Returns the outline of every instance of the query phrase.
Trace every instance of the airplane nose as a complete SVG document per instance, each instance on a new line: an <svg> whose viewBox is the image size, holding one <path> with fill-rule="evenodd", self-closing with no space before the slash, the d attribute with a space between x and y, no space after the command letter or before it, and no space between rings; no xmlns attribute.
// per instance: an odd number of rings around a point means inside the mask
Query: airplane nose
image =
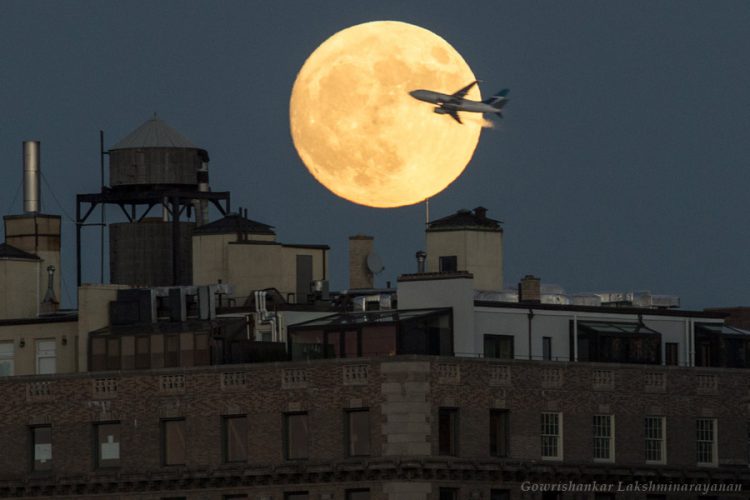
<svg viewBox="0 0 750 500"><path fill-rule="evenodd" d="M409 95L413 97L417 97L418 90L414 90L409 92Z"/></svg>

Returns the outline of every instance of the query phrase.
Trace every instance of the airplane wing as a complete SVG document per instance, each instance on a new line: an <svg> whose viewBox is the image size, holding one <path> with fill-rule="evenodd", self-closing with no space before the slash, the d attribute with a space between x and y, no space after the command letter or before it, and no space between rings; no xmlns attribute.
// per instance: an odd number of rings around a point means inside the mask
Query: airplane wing
<svg viewBox="0 0 750 500"><path fill-rule="evenodd" d="M471 88L475 85L476 85L478 81L475 81L470 84L451 95L451 97L459 99L463 99Z"/></svg>
<svg viewBox="0 0 750 500"><path fill-rule="evenodd" d="M450 116L460 124L462 124L462 122L459 116L458 115L457 111L453 110L451 110L447 112Z"/></svg>

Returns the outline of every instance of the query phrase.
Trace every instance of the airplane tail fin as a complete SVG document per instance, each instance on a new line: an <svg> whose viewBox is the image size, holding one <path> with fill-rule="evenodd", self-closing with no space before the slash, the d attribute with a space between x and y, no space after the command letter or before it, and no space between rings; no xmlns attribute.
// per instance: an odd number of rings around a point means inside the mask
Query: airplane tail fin
<svg viewBox="0 0 750 500"><path fill-rule="evenodd" d="M487 99L482 101L483 103L491 105L499 110L506 105L509 100L507 96L509 92L509 89L504 89Z"/></svg>

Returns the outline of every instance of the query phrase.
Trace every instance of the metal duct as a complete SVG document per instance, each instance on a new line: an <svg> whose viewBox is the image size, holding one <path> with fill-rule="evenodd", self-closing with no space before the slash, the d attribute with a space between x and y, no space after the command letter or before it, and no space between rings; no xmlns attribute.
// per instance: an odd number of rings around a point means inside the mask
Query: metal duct
<svg viewBox="0 0 750 500"><path fill-rule="evenodd" d="M40 141L23 141L23 148L24 187L24 211L28 213L36 213L40 212L41 201L40 196Z"/></svg>

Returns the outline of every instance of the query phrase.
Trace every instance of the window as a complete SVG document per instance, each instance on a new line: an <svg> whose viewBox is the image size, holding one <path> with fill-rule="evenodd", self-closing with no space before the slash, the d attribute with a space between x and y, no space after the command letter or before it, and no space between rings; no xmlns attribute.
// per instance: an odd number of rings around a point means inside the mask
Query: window
<svg viewBox="0 0 750 500"><path fill-rule="evenodd" d="M543 360L552 360L552 337L542 337L543 355Z"/></svg>
<svg viewBox="0 0 750 500"><path fill-rule="evenodd" d="M348 451L348 456L365 456L370 455L370 426L369 409L358 409L354 410L350 410L346 412L346 423Z"/></svg>
<svg viewBox="0 0 750 500"><path fill-rule="evenodd" d="M197 366L210 365L210 358L209 337L207 333L196 333L194 339L195 348L194 355L194 365Z"/></svg>
<svg viewBox="0 0 750 500"><path fill-rule="evenodd" d="M370 493L369 489L350 489L346 490L346 494L345 496L346 500L370 500Z"/></svg>
<svg viewBox="0 0 750 500"><path fill-rule="evenodd" d="M248 457L247 448L247 417L243 415L224 416L222 422L223 450L224 462L228 463L235 462L246 462Z"/></svg>
<svg viewBox="0 0 750 500"><path fill-rule="evenodd" d="M33 456L32 470L36 472L43 472L52 470L52 454L51 431L51 426L46 425L42 426L35 426L31 428L32 458Z"/></svg>
<svg viewBox="0 0 750 500"><path fill-rule="evenodd" d="M149 369L151 364L150 355L150 337L146 336L137 336L135 339L135 369Z"/></svg>
<svg viewBox="0 0 750 500"><path fill-rule="evenodd" d="M697 461L698 465L716 465L718 461L717 452L717 424L716 419L706 418L704 419L697 419L696 425L697 435Z"/></svg>
<svg viewBox="0 0 750 500"><path fill-rule="evenodd" d="M490 410L490 455L496 457L508 457L509 426L509 411L505 410Z"/></svg>
<svg viewBox="0 0 750 500"><path fill-rule="evenodd" d="M4 341L0 343L0 376L9 376L14 375L14 351L15 347L13 341Z"/></svg>
<svg viewBox="0 0 750 500"><path fill-rule="evenodd" d="M185 432L185 419L169 419L167 420L162 420L162 460L164 465L184 465L186 453Z"/></svg>
<svg viewBox="0 0 750 500"><path fill-rule="evenodd" d="M679 343L667 342L665 344L665 365L679 365L679 358L678 351Z"/></svg>
<svg viewBox="0 0 750 500"><path fill-rule="evenodd" d="M457 256L439 256L439 272L457 272Z"/></svg>
<svg viewBox="0 0 750 500"><path fill-rule="evenodd" d="M439 490L439 500L459 500L459 492L457 488L453 488L441 487Z"/></svg>
<svg viewBox="0 0 750 500"><path fill-rule="evenodd" d="M750 421L748 421L747 424L747 460L750 465Z"/></svg>
<svg viewBox="0 0 750 500"><path fill-rule="evenodd" d="M543 459L562 459L563 454L562 445L562 413L541 413L541 454Z"/></svg>
<svg viewBox="0 0 750 500"><path fill-rule="evenodd" d="M439 455L457 456L458 428L458 409L454 408L440 408L438 418L438 437Z"/></svg>
<svg viewBox="0 0 750 500"><path fill-rule="evenodd" d="M514 355L514 349L513 336L507 335L500 335L484 334L484 356L488 358L512 359Z"/></svg>
<svg viewBox="0 0 750 500"><path fill-rule="evenodd" d="M306 459L309 457L308 446L309 441L308 426L308 417L307 413L290 413L284 415L285 423L285 454L287 460Z"/></svg>
<svg viewBox="0 0 750 500"><path fill-rule="evenodd" d="M510 500L510 490L502 489L492 489L490 492L490 500Z"/></svg>
<svg viewBox="0 0 750 500"><path fill-rule="evenodd" d="M107 423L99 423L94 426L95 430L96 446L96 463L98 468L111 467L120 467L120 422L109 422Z"/></svg>
<svg viewBox="0 0 750 500"><path fill-rule="evenodd" d="M36 341L36 369L37 374L52 374L56 373L56 343L55 339L41 339Z"/></svg>
<svg viewBox="0 0 750 500"><path fill-rule="evenodd" d="M655 463L666 463L665 417L656 416L645 416L645 458L646 462Z"/></svg>
<svg viewBox="0 0 750 500"><path fill-rule="evenodd" d="M308 500L309 496L307 491L302 491L304 492L290 492L284 493L284 500Z"/></svg>
<svg viewBox="0 0 750 500"><path fill-rule="evenodd" d="M121 361L120 350L120 337L110 337L106 339L107 347L106 370L118 370L121 368L120 359Z"/></svg>
<svg viewBox="0 0 750 500"><path fill-rule="evenodd" d="M243 500L248 498L249 497L245 494L231 494L227 495L222 495L222 500Z"/></svg>
<svg viewBox="0 0 750 500"><path fill-rule="evenodd" d="M176 367L180 366L180 342L179 335L165 335L165 342L166 345L165 350L165 367Z"/></svg>
<svg viewBox="0 0 750 500"><path fill-rule="evenodd" d="M593 415L593 457L595 461L614 461L614 417L610 415Z"/></svg>

